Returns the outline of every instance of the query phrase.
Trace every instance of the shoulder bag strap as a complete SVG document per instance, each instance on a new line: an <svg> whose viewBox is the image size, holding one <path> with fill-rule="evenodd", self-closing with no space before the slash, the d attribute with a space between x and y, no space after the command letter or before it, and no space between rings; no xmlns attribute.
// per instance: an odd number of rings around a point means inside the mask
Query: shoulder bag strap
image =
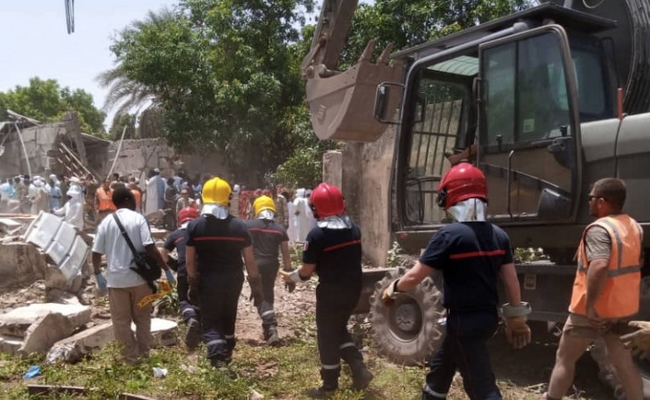
<svg viewBox="0 0 650 400"><path fill-rule="evenodd" d="M128 245L134 256L135 257L137 257L137 252L134 246L120 220L115 211L112 215L122 235L126 241Z"/></svg>

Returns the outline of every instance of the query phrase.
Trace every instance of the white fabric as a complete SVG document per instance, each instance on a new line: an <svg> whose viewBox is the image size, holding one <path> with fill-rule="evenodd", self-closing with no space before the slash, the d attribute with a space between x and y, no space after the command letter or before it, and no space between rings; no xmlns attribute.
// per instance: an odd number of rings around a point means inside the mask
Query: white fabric
<svg viewBox="0 0 650 400"><path fill-rule="evenodd" d="M257 218L257 219L270 220L274 220L274 215L275 215L273 211L266 209L268 210L263 210L258 213Z"/></svg>
<svg viewBox="0 0 650 400"><path fill-rule="evenodd" d="M95 238L92 251L98 253L106 255L107 263L106 279L109 287L122 288L138 286L146 283L137 273L129 268L136 266L133 263L133 255L112 215L108 215L99 226ZM143 252L145 246L154 243L146 219L140 214L127 208L117 209L116 213L125 229L137 252Z"/></svg>
<svg viewBox="0 0 650 400"><path fill-rule="evenodd" d="M158 194L157 189L157 180L151 177L146 183L145 196L144 211L145 215L147 215L158 211L158 202L157 198Z"/></svg>
<svg viewBox="0 0 650 400"><path fill-rule="evenodd" d="M210 214L214 215L218 219L223 220L227 218L229 214L229 209L228 207L216 204L206 204L202 207L201 214Z"/></svg>
<svg viewBox="0 0 650 400"><path fill-rule="evenodd" d="M312 212L308 204L308 199L304 198L305 193L305 189L297 189L297 198L293 200L294 212L291 214L295 216L294 223L296 237L296 241L305 241L308 234L315 224L315 220Z"/></svg>
<svg viewBox="0 0 650 400"><path fill-rule="evenodd" d="M347 215L342 215L338 216L334 216L325 218L317 221L317 225L321 228L325 228L337 230L348 229L352 227L351 221Z"/></svg>
<svg viewBox="0 0 650 400"><path fill-rule="evenodd" d="M83 230L84 223L83 218L83 204L79 196L76 191L71 189L67 192L67 196L72 197L65 204L63 207L52 211L54 215L63 216L65 221L80 230Z"/></svg>
<svg viewBox="0 0 650 400"><path fill-rule="evenodd" d="M475 198L471 198L457 203L448 209L446 210L447 214L457 222L480 221L486 221L487 209L487 204L480 199Z"/></svg>
<svg viewBox="0 0 650 400"><path fill-rule="evenodd" d="M296 217L294 214L295 208L292 202L287 202L287 207L289 218L289 225L287 230L287 234L291 242L295 242L297 237L296 224Z"/></svg>

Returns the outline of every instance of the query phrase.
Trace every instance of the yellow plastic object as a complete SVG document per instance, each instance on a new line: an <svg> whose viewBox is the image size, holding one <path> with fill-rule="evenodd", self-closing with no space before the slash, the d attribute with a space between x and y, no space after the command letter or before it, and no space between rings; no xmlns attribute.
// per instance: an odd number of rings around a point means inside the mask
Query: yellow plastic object
<svg viewBox="0 0 650 400"><path fill-rule="evenodd" d="M254 209L254 212L256 216L262 211L265 210L269 210L274 212L275 213L276 212L274 200L267 196L260 196L255 200L253 205Z"/></svg>
<svg viewBox="0 0 650 400"><path fill-rule="evenodd" d="M138 308L142 308L150 304L156 300L163 297L172 291L173 289L170 283L166 280L160 280L158 291L154 294L149 295L145 297L138 303Z"/></svg>
<svg viewBox="0 0 650 400"><path fill-rule="evenodd" d="M203 204L215 204L228 207L231 194L231 188L229 184L224 180L217 177L210 180L205 183L203 187L202 194Z"/></svg>

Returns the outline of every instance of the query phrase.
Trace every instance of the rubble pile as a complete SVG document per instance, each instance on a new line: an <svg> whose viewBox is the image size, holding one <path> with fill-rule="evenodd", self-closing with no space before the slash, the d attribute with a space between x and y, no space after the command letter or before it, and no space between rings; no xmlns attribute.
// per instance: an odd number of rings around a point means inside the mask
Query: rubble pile
<svg viewBox="0 0 650 400"><path fill-rule="evenodd" d="M14 355L22 356L35 353L46 354L47 362L76 362L94 350L104 347L114 339L108 303L88 280L92 270L89 261L90 247L72 226L48 213L41 213L37 216L0 214L0 320L0 351ZM155 346L168 346L176 343L177 322L154 317L151 328ZM154 236L160 241L168 232L155 229Z"/></svg>

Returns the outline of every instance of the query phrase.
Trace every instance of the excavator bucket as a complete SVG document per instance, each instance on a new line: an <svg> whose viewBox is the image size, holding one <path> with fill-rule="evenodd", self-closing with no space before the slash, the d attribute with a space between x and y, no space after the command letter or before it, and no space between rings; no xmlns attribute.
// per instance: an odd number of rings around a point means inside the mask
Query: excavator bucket
<svg viewBox="0 0 650 400"><path fill-rule="evenodd" d="M397 83L402 81L402 61L394 60L391 66L387 60L389 52L392 46L387 47L375 64L371 63L370 59L375 43L371 41L356 65L345 71L325 78L316 74L307 80L306 89L306 96L310 111L312 125L318 139L325 140L369 142L377 140L386 129L387 125L376 120L373 112L377 86L383 82L392 82ZM399 96L391 96L387 109L397 111Z"/></svg>

